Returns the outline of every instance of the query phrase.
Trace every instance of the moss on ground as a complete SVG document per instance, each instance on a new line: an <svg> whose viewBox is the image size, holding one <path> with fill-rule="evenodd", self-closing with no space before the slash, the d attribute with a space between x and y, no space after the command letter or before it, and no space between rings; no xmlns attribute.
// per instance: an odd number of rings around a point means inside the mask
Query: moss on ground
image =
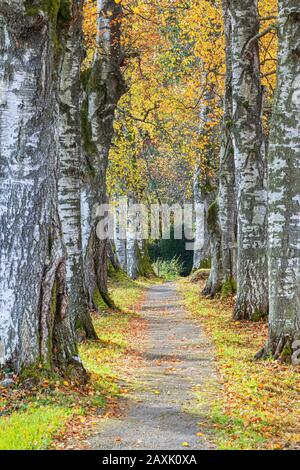
<svg viewBox="0 0 300 470"><path fill-rule="evenodd" d="M222 299L225 299L235 294L237 289L236 282L234 278L230 278L222 284L221 291L221 295Z"/></svg>

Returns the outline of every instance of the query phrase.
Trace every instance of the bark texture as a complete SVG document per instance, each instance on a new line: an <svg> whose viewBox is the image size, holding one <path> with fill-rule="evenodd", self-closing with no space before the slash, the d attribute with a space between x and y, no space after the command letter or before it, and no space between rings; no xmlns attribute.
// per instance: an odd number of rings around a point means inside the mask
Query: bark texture
<svg viewBox="0 0 300 470"><path fill-rule="evenodd" d="M269 295L270 299L269 338L267 345L260 355L272 354L275 358L279 357L290 360L293 342L300 339L300 3L296 0L280 0L279 5L279 43L278 76L277 88L272 118L269 151L269 171L268 180L269 202Z"/></svg>
<svg viewBox="0 0 300 470"><path fill-rule="evenodd" d="M226 74L224 104L224 116L222 126L222 136L220 158L219 185L218 198L218 207L219 221L221 233L221 249L222 271L222 282L224 286L232 286L236 277L236 221L237 217L236 196L235 171L234 152L230 130L233 118L232 111L232 67L231 44L232 31L230 17L224 1L224 26L226 50Z"/></svg>
<svg viewBox="0 0 300 470"><path fill-rule="evenodd" d="M72 319L75 329L88 338L95 339L97 336L92 323L85 292L81 228L81 205L80 201L82 184L81 167L81 139L80 134L81 124L80 119L81 97L81 89L80 72L83 53L82 46L82 16L83 0L75 0L71 12L72 18L66 32L61 39L65 51L60 72L60 158L59 189L59 211L62 224L62 228L67 255L67 282L69 298L69 313Z"/></svg>
<svg viewBox="0 0 300 470"><path fill-rule="evenodd" d="M89 292L89 300L90 306L95 306L94 297L97 288L108 306L114 306L107 289L107 251L109 240L101 240L97 237L96 228L102 217L98 215L97 205L107 203L106 176L110 146L113 135L113 125L116 106L120 98L125 91L125 87L120 69L120 65L122 61L120 45L120 26L121 6L112 0L98 0L97 46L87 88L85 140L88 144L86 151L86 167L87 175L86 188L83 195L83 203L87 215L85 219L89 227L89 231L85 259L86 286Z"/></svg>
<svg viewBox="0 0 300 470"><path fill-rule="evenodd" d="M203 189L203 181L201 184L201 168L199 163L195 168L194 174L193 195L195 211L195 240L196 248L194 249L193 260L193 270L199 269L203 260L208 259L210 255L210 247L208 230L207 221L207 216L209 204L209 193L206 193ZM197 205L203 205L204 213L204 220L200 215L198 210L197 212ZM202 240L205 242L201 248L197 248L197 244L201 245Z"/></svg>
<svg viewBox="0 0 300 470"><path fill-rule="evenodd" d="M205 287L202 291L203 295L209 296L212 298L221 291L222 283L222 274L221 251L221 233L219 224L218 207L217 200L210 205L208 212L208 216L207 220L208 224L208 230L210 242L211 252L211 267L210 274Z"/></svg>
<svg viewBox="0 0 300 470"><path fill-rule="evenodd" d="M63 49L56 47L56 40L64 23L58 4L56 8L43 9L44 2L31 9L21 0L0 3L0 88L1 92L0 147L0 350L0 365L10 365L17 370L41 362L48 367L55 365L63 367L73 361L78 362L76 344L67 307L65 257L58 214L57 176L58 164L58 83L56 71L63 55Z"/></svg>
<svg viewBox="0 0 300 470"><path fill-rule="evenodd" d="M195 166L194 173L193 192L195 209L197 208L197 205L203 205L204 213L204 220L197 210L195 210L195 238L196 246L193 259L193 270L199 269L201 266L201 262L210 257L210 244L207 220L208 214L208 209L214 198L211 190L209 177L203 175L203 170L201 169L210 164L213 159L213 138L210 129L207 125L210 120L210 113L213 106L213 86L207 84L210 80L206 76L206 88L203 94L203 102L199 118L200 118L200 123L199 134L206 139L209 138L210 143L205 145L200 154L199 159ZM202 248L197 248L197 241L200 246L202 241L204 241Z"/></svg>
<svg viewBox="0 0 300 470"><path fill-rule="evenodd" d="M233 116L232 131L237 182L237 200L238 224L237 247L238 254L237 265L237 298L234 315L234 319L253 319L266 315L268 311L267 256L266 250L267 238L267 213L266 170L264 150L265 146L261 119L263 92L260 80L259 46L257 41L248 42L257 35L259 28L259 21L257 7L257 0L231 0L227 2L232 26L232 76Z"/></svg>
<svg viewBox="0 0 300 470"><path fill-rule="evenodd" d="M126 238L127 230L127 198L123 197L121 198L116 198L116 206L114 226L114 242L116 253L116 255L122 270L127 273L127 242Z"/></svg>
<svg viewBox="0 0 300 470"><path fill-rule="evenodd" d="M128 208L127 225L126 248L126 259L127 273L129 277L133 279L137 279L140 274L140 249L138 243L137 237L138 215L134 209L135 204L137 204L137 200L134 196L130 195L128 197Z"/></svg>

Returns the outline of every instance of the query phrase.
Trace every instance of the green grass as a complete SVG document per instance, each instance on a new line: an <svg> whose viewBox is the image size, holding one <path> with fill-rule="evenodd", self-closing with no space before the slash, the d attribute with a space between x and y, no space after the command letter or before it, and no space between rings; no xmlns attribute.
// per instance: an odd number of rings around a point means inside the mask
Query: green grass
<svg viewBox="0 0 300 470"><path fill-rule="evenodd" d="M220 384L219 393L211 398L210 425L215 428L216 443L219 449L234 450L271 449L291 449L300 442L300 428L299 424L300 402L300 369L289 365L270 360L256 362L253 357L266 341L267 331L267 325L264 321L256 322L232 322L232 316L233 304L232 300L208 299L200 295L202 285L189 283L189 280L181 280L178 285L185 301L186 306L199 320L215 345L217 366L220 373ZM196 394L200 405L206 397Z"/></svg>
<svg viewBox="0 0 300 470"><path fill-rule="evenodd" d="M118 365L127 351L131 319L137 316L136 307L147 287L150 283L155 282L144 279L133 281L123 274L117 273L109 280L109 288L112 297L119 310L115 311L107 309L101 314L93 314L93 321L100 341L86 341L79 346L79 350L84 366L90 375L90 382L80 390L77 384L56 374L50 374L46 371L33 369L23 374L22 380L34 379L30 390L15 387L11 390L6 391L0 402L0 450L8 450L21 449L26 450L50 448L54 436L61 432L70 420L79 416L90 415L100 408L105 408L108 397L116 397L120 394ZM103 312L105 304L100 304Z"/></svg>
<svg viewBox="0 0 300 470"><path fill-rule="evenodd" d="M175 280L179 278L183 271L183 264L178 258L174 257L174 258L170 260L164 259L157 259L153 264L153 268L156 275L161 278L170 281Z"/></svg>
<svg viewBox="0 0 300 470"><path fill-rule="evenodd" d="M0 422L0 450L39 450L48 447L54 434L64 425L70 416L70 411L63 408L45 406L23 412L13 412L10 416L2 418Z"/></svg>

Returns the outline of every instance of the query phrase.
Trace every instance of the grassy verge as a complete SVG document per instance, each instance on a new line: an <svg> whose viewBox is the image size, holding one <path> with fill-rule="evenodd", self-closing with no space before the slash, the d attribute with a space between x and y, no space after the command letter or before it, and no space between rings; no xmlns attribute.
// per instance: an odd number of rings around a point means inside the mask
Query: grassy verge
<svg viewBox="0 0 300 470"><path fill-rule="evenodd" d="M200 284L193 284L186 280L181 280L178 285L188 309L199 319L215 345L217 365L220 372L222 386L218 398L213 398L211 410L211 420L214 427L218 449L287 449L300 448L300 426L299 422L300 404L300 369L269 360L257 362L253 360L254 355L263 345L266 339L267 331L267 325L262 322L235 322L231 321L232 301L223 302L204 298L200 295Z"/></svg>
<svg viewBox="0 0 300 470"><path fill-rule="evenodd" d="M54 437L56 442L56 447L64 446L63 437L67 428L67 434L76 436L80 433L82 428L95 423L88 418L102 413L108 403L117 398L121 391L118 382L120 374L118 366L127 352L128 343L127 339L131 328L131 323L137 316L135 310L146 289L150 282L146 280L131 281L124 275L115 275L110 282L110 288L113 299L120 310L116 311L108 311L101 315L93 314L94 325L99 337L99 341L87 341L79 346L80 354L85 367L92 378L86 386L80 386L74 382L54 374L49 375L41 369L38 373L30 371L17 382L12 388L0 389L0 449L43 449L51 447Z"/></svg>

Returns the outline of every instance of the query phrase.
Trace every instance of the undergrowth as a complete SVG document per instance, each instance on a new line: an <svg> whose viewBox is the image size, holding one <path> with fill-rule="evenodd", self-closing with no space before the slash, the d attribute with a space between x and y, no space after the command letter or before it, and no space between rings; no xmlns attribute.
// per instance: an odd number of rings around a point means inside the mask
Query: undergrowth
<svg viewBox="0 0 300 470"><path fill-rule="evenodd" d="M156 275L161 278L167 280L174 280L179 278L183 271L184 267L183 268L183 263L176 257L174 257L174 258L170 260L158 258L153 264L153 268Z"/></svg>

